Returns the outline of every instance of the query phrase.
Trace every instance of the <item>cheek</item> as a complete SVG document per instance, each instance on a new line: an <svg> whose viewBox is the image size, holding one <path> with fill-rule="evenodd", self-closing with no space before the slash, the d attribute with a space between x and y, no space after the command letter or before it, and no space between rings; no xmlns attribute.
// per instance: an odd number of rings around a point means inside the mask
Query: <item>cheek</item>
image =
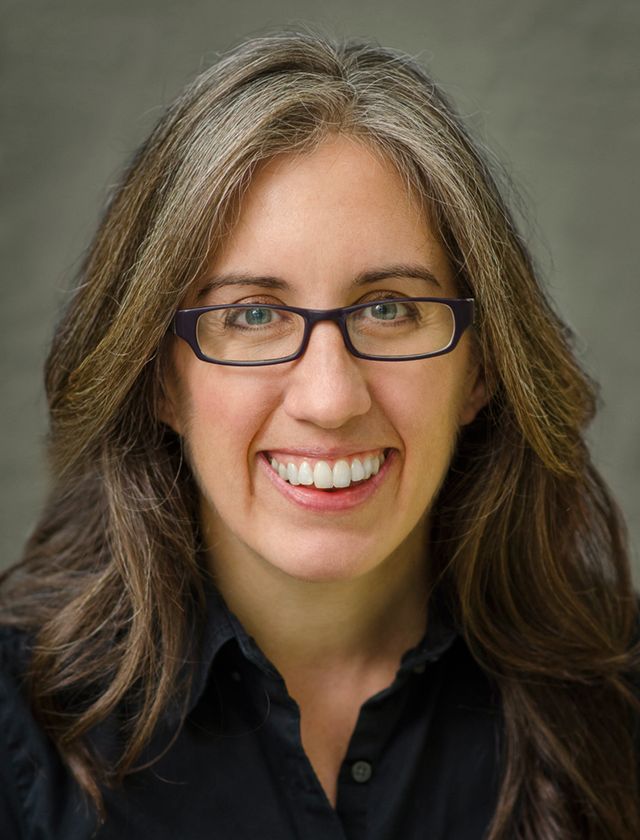
<svg viewBox="0 0 640 840"><path fill-rule="evenodd" d="M185 435L195 470L207 483L214 482L219 478L229 485L229 478L225 470L233 468L235 482L243 475L242 470L252 452L252 444L273 408L275 395L252 375L243 370L239 371L216 368L199 375L190 385L190 411Z"/></svg>
<svg viewBox="0 0 640 840"><path fill-rule="evenodd" d="M459 378L449 365L442 363L446 358L426 360L412 369L412 363L407 363L399 375L389 377L386 383L381 383L380 399L386 406L387 413L407 448L413 450L432 451L443 446L448 451L454 441L459 424L460 406L462 402L462 389Z"/></svg>

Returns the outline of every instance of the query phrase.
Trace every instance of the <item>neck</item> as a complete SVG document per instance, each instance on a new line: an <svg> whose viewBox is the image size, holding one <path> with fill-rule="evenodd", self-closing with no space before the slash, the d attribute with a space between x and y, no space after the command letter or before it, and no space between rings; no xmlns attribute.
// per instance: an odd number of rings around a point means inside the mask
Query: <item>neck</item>
<svg viewBox="0 0 640 840"><path fill-rule="evenodd" d="M333 581L306 581L288 575L232 539L215 541L215 552L209 552L209 563L213 579L228 605L267 657L283 675L313 669L345 669L374 668L398 663L403 653L421 639L425 631L429 583L426 550L427 524L422 522L393 554L371 571L354 579Z"/></svg>

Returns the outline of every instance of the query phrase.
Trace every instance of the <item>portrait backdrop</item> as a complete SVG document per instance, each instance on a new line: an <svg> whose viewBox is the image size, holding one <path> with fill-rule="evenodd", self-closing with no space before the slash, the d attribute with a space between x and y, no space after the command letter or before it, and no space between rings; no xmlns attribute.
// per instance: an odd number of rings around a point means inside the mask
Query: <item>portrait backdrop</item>
<svg viewBox="0 0 640 840"><path fill-rule="evenodd" d="M418 56L467 115L470 127L506 165L524 200L523 228L557 308L577 335L578 356L601 385L602 408L590 434L595 460L619 500L630 527L636 582L640 586L640 390L639 386L640 240L640 4L634 0L529 0L520 4L507 0L345 0L234 0L2 0L0 7L0 64L2 305L0 311L2 397L0 494L1 566L14 562L37 516L46 488L44 457L46 413L41 370L54 325L113 184L135 148L185 82L240 39L285 25L308 26L333 35L369 38Z"/></svg>

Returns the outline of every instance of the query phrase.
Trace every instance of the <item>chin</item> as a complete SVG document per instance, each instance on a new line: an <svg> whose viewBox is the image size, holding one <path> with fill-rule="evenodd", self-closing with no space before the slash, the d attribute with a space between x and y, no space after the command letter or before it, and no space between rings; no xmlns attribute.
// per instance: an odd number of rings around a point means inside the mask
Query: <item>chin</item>
<svg viewBox="0 0 640 840"><path fill-rule="evenodd" d="M264 561L285 575L303 582L312 583L337 583L357 578L371 570L372 566L370 555L360 560L352 553L346 551L334 552L328 551L325 545L316 551L306 549L288 557L279 552L277 559L273 561L263 556Z"/></svg>

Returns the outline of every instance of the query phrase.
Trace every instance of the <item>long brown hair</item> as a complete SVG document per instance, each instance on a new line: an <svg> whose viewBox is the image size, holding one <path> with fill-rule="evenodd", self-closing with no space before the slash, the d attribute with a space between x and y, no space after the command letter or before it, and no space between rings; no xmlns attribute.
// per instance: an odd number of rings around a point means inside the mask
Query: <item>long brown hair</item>
<svg viewBox="0 0 640 840"><path fill-rule="evenodd" d="M442 92L420 66L404 55L362 42L337 43L314 34L280 33L245 42L197 79L172 106L135 157L107 209L53 343L45 372L50 422L51 494L21 562L4 576L2 619L26 628L34 637L29 684L38 717L83 787L100 807L100 786L130 773L167 704L186 697L189 675L184 665L202 616L196 490L177 437L158 420L167 330L174 312L233 223L243 193L259 163L282 151L305 151L332 132L350 134L385 155L424 202L462 287L477 303L476 338L491 398L474 423L463 431L447 478L434 507L431 555L439 583L451 603L472 653L498 686L503 709L502 787L489 838L634 839L640 835L634 730L637 709L630 686L639 664L633 643L636 609L622 524L615 505L591 462L582 436L594 413L594 389L572 354L571 337L543 294L529 255L486 162ZM87 733L126 701L131 713L123 753L112 766L87 747Z"/></svg>

